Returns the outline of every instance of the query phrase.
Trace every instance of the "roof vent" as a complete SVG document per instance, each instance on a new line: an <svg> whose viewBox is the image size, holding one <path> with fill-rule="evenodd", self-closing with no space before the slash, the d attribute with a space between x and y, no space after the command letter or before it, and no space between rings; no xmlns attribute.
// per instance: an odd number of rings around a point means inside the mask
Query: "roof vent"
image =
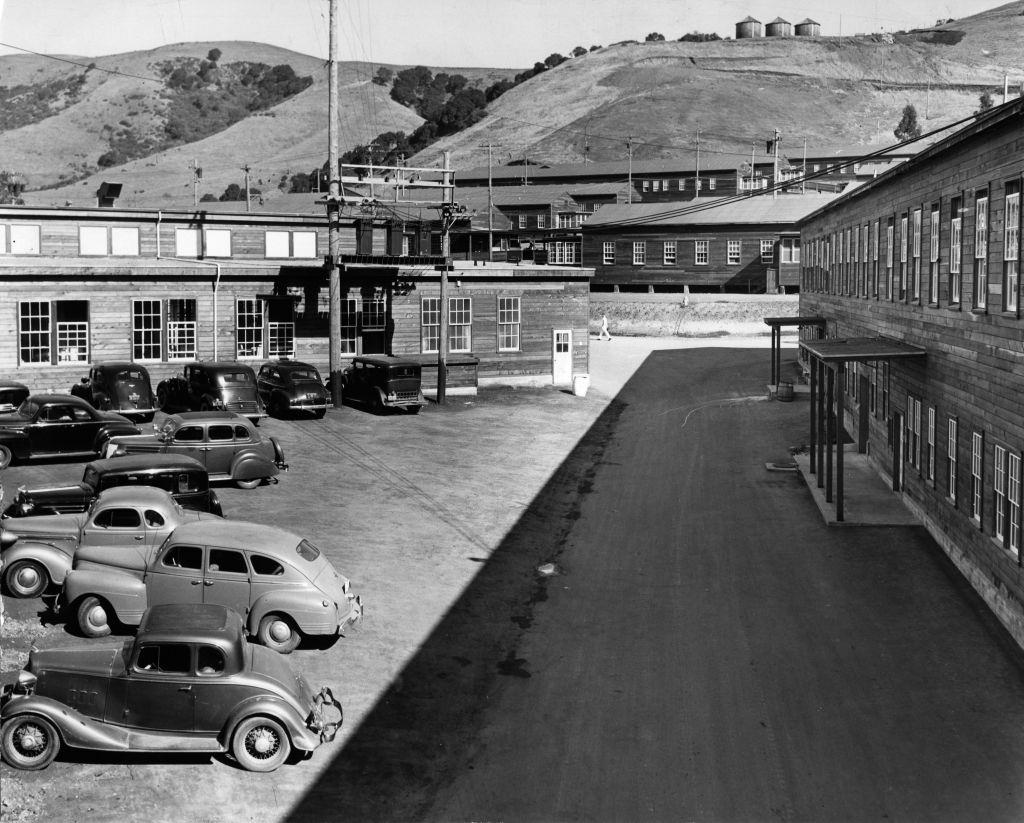
<svg viewBox="0 0 1024 823"><path fill-rule="evenodd" d="M101 208L112 208L116 200L120 195L122 188L122 184L113 182L102 182L97 192L97 206Z"/></svg>

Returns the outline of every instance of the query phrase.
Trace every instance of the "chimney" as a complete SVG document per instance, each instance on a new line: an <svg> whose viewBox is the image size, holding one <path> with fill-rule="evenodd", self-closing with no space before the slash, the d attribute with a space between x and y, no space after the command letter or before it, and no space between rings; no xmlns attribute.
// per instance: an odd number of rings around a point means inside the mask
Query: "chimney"
<svg viewBox="0 0 1024 823"><path fill-rule="evenodd" d="M113 208L116 200L120 195L122 188L122 184L113 182L102 182L97 192L97 206L101 208Z"/></svg>

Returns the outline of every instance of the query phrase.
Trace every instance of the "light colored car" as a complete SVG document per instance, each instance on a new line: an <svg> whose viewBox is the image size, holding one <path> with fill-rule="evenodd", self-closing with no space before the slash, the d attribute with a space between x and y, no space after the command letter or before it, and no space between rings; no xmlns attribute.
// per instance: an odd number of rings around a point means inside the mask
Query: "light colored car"
<svg viewBox="0 0 1024 823"><path fill-rule="evenodd" d="M184 509L164 490L147 486L123 486L102 491L86 512L0 519L0 550L3 560L3 581L6 591L12 596L20 598L38 597L51 587L62 585L77 553L101 549L105 557L122 568L143 569L153 551L180 525L201 520L222 519L215 515Z"/></svg>
<svg viewBox="0 0 1024 823"><path fill-rule="evenodd" d="M79 555L65 580L61 608L68 608L81 633L92 638L110 634L113 622L129 627L138 625L147 607L170 603L213 603L229 607L243 616L248 631L258 642L282 653L290 653L305 636L337 636L362 617L362 599L352 594L350 581L338 573L319 549L304 538L278 528L248 522L205 520L177 527L141 571L117 565L115 553L99 550Z"/></svg>

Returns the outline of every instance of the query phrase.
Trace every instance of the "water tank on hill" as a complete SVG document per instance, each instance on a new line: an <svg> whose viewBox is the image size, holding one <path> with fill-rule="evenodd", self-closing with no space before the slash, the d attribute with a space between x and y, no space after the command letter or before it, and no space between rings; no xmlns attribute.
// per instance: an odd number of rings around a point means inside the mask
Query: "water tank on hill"
<svg viewBox="0 0 1024 823"><path fill-rule="evenodd" d="M768 23L765 28L765 33L767 37L787 37L792 35L792 27L790 22L779 17Z"/></svg>
<svg viewBox="0 0 1024 823"><path fill-rule="evenodd" d="M796 24L795 29L796 36L802 36L815 37L820 36L820 24L808 18L803 21Z"/></svg>
<svg viewBox="0 0 1024 823"><path fill-rule="evenodd" d="M751 38L760 38L762 35L762 23L749 15L748 17L736 24L736 39Z"/></svg>

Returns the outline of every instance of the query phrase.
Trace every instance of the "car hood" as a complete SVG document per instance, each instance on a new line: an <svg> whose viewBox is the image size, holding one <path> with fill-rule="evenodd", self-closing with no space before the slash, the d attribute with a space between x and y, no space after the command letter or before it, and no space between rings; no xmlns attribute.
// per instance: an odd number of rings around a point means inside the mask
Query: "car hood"
<svg viewBox="0 0 1024 823"><path fill-rule="evenodd" d="M276 682L283 694L293 702L303 717L313 708L313 694L303 677L293 672L286 660L281 654L264 646L249 643L252 671Z"/></svg>
<svg viewBox="0 0 1024 823"><path fill-rule="evenodd" d="M31 423L32 418L22 414L16 410L10 412L0 413L0 428L18 428L23 427Z"/></svg>
<svg viewBox="0 0 1024 823"><path fill-rule="evenodd" d="M44 515L27 518L5 519L0 527L4 532L26 538L30 537L36 539L65 539L72 538L77 539L88 515L83 512L72 514Z"/></svg>
<svg viewBox="0 0 1024 823"><path fill-rule="evenodd" d="M91 675L111 676L116 670L120 670L123 666L122 652L126 641L122 639L115 641L108 641L85 648L31 650L26 668L38 677L45 672L55 670Z"/></svg>

